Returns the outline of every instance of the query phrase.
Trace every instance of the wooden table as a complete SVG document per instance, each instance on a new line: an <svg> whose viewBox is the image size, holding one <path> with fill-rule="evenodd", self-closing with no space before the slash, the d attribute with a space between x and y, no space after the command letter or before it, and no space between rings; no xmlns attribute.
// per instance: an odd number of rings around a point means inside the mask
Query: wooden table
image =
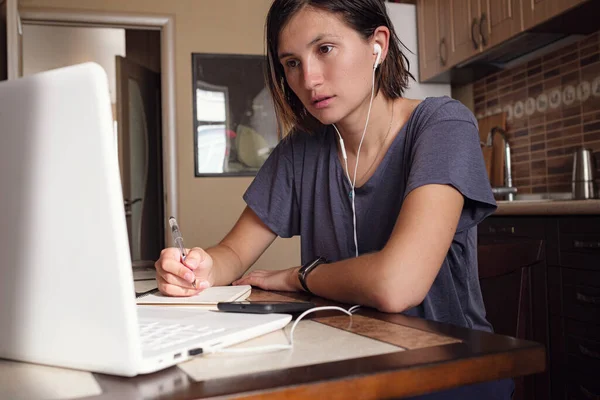
<svg viewBox="0 0 600 400"><path fill-rule="evenodd" d="M180 399L223 398L270 399L274 398L297 399L315 398L320 399L344 399L355 398L368 399L410 396L473 383L532 374L544 371L546 363L545 347L536 343L395 314L386 314L365 308L358 311L363 328L358 334L383 340L381 326L413 333L408 345L398 344L408 350L387 354L226 378L195 382L176 366L150 375L131 378L123 378L99 374L94 374L104 393L88 399ZM281 299L282 294L298 300L310 300L320 305L339 305L322 299L311 298L301 293L273 293L253 289L251 300ZM313 320L335 326L335 320L340 314L325 311L313 314ZM439 338L441 345L431 345L431 338ZM396 338L390 336L390 343L405 340ZM430 345L419 343L429 337Z"/></svg>

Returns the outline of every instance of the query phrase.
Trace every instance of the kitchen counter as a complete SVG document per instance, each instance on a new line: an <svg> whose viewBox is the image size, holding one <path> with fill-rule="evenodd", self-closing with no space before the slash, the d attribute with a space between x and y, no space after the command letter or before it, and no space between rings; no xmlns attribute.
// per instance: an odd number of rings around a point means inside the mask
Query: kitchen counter
<svg viewBox="0 0 600 400"><path fill-rule="evenodd" d="M505 201L497 201L498 207L496 211L493 215L580 215L600 215L600 199L594 199L590 200L527 200Z"/></svg>

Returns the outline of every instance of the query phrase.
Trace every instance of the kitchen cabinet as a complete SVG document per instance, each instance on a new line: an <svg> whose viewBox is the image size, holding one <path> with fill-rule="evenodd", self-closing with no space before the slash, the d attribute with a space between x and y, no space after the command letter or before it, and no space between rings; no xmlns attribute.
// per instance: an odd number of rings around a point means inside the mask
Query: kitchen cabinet
<svg viewBox="0 0 600 400"><path fill-rule="evenodd" d="M417 8L419 47L419 72L421 81L425 81L433 78L457 64L517 34L522 30L521 21L521 0L417 0Z"/></svg>
<svg viewBox="0 0 600 400"><path fill-rule="evenodd" d="M445 70L448 65L449 26L449 20L445 14L448 10L447 0L430 0L424 1L418 1L417 10L418 49L419 59L419 76L421 81L429 79L438 75Z"/></svg>
<svg viewBox="0 0 600 400"><path fill-rule="evenodd" d="M489 218L479 226L478 249L479 274L481 289L488 319L497 333L542 343L549 348L549 334L547 294L547 271L545 251L546 243L546 220L534 218ZM515 393L512 400L535 400L548 399L550 390L549 372L515 379Z"/></svg>
<svg viewBox="0 0 600 400"><path fill-rule="evenodd" d="M521 32L523 29L521 22L522 3L526 3L530 0L481 0L482 4L482 9L480 17L480 33L482 45L482 51L503 42Z"/></svg>
<svg viewBox="0 0 600 400"><path fill-rule="evenodd" d="M480 21L481 9L479 0L450 0L450 20L451 22L450 27L452 42L452 46L449 55L449 64L454 65L478 53L481 49L481 43L479 31L480 29Z"/></svg>
<svg viewBox="0 0 600 400"><path fill-rule="evenodd" d="M518 36L522 33L582 3L595 0L416 0L417 14L419 53L419 76L421 81L437 81L441 74L503 43Z"/></svg>
<svg viewBox="0 0 600 400"><path fill-rule="evenodd" d="M524 29L529 29L573 7L586 1L587 0L522 0L523 4L522 11L523 15Z"/></svg>
<svg viewBox="0 0 600 400"><path fill-rule="evenodd" d="M600 368L600 216L563 216L519 217L500 216L487 218L478 228L478 257L481 288L489 320L498 332L543 343L547 347L548 367L544 373L517 379L514 399L600 399L600 385L596 375Z"/></svg>
<svg viewBox="0 0 600 400"><path fill-rule="evenodd" d="M556 223L556 234L550 238L551 251L548 252L548 289L553 295L549 297L550 325L550 344L552 397L556 399L600 399L600 384L597 379L600 369L600 217L559 218Z"/></svg>

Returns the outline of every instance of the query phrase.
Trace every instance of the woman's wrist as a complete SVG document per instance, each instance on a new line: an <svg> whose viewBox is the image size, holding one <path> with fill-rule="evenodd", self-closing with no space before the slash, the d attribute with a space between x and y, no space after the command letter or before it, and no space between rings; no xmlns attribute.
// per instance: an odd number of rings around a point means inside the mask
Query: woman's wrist
<svg viewBox="0 0 600 400"><path fill-rule="evenodd" d="M289 284L295 291L302 292L304 291L299 279L299 271L301 267L300 266L296 267L290 268L289 280Z"/></svg>

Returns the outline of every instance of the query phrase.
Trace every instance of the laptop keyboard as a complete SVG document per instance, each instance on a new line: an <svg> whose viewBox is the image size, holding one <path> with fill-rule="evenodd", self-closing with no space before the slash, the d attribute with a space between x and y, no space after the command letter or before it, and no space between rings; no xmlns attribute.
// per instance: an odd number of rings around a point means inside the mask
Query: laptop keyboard
<svg viewBox="0 0 600 400"><path fill-rule="evenodd" d="M144 352L148 350L153 351L160 350L169 347L193 341L197 342L200 338L223 332L226 328L211 328L204 326L185 324L172 324L165 322L153 320L146 321L143 320L139 321L142 346Z"/></svg>

